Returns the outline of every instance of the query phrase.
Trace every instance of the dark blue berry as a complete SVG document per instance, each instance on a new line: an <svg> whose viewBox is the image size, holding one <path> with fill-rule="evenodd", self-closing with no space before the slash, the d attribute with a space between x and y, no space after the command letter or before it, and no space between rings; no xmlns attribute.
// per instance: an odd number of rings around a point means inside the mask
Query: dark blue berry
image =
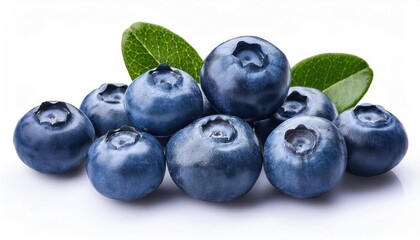
<svg viewBox="0 0 420 240"><path fill-rule="evenodd" d="M373 176L382 174L390 170L400 163L407 151L408 147L408 139L404 128L401 122L396 117L379 105L365 104L361 104L340 114L334 121L334 123L342 133L346 141L348 152L348 157L347 172L355 175L364 176Z"/></svg>
<svg viewBox="0 0 420 240"><path fill-rule="evenodd" d="M92 145L89 150L85 166L88 177L95 189L103 195L109 198L120 200L129 201L141 198L147 195L156 189L161 183L164 177L165 169L165 160L162 147L158 141L150 134L143 132L139 132L131 127L124 126L118 129L109 131L107 134L97 139Z"/></svg>
<svg viewBox="0 0 420 240"><path fill-rule="evenodd" d="M173 68L165 64L161 64L156 68L149 71L141 75L130 84L126 92L124 99L124 104L127 116L131 124L140 130L148 132L155 136L170 136L202 115L203 109L203 98L199 86L191 76L185 72L179 69Z"/></svg>
<svg viewBox="0 0 420 240"><path fill-rule="evenodd" d="M124 107L123 102L124 95L128 85L117 83L108 83L106 84L102 84L99 88L94 90L87 95L81 103L80 110L85 113L92 123L95 129L96 135L98 137L106 134L109 130L113 130L118 128L124 125L129 125L129 122L126 116Z"/></svg>
<svg viewBox="0 0 420 240"><path fill-rule="evenodd" d="M176 185L186 193L194 198L206 201L215 202L224 202L236 199L244 195L250 190L257 180L261 170L262 164L262 159L260 149L256 138L250 126L244 121L236 117L224 115L212 115L200 119L189 125L172 136L167 145L166 150L168 169L171 176Z"/></svg>
<svg viewBox="0 0 420 240"><path fill-rule="evenodd" d="M47 101L29 111L18 122L14 132L13 142L18 155L25 164L35 170L44 173L51 173L58 174L67 172L75 168L85 160L89 147L95 138L95 134L93 126L85 114L71 104L63 102Z"/></svg>
<svg viewBox="0 0 420 240"><path fill-rule="evenodd" d="M280 191L297 198L313 198L325 193L334 187L342 177L345 171L347 160L347 153L344 138L334 124L323 118L312 116L299 116L287 120L278 126L269 136L266 141L264 148L264 168L267 178L274 187Z"/></svg>
<svg viewBox="0 0 420 240"><path fill-rule="evenodd" d="M220 113L238 116L247 121L252 121L264 119L270 117L282 104L287 94L290 82L290 69L288 61L282 51L272 44L265 40L254 36L245 36L232 39L225 42L216 47L206 58L202 67L200 77L203 90L211 105Z"/></svg>

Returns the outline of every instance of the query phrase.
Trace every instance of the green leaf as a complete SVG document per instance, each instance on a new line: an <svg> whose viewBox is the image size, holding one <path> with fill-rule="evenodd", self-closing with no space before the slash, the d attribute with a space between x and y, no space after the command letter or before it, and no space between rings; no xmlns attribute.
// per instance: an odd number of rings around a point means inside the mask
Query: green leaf
<svg viewBox="0 0 420 240"><path fill-rule="evenodd" d="M122 38L122 52L125 64L131 78L134 79L143 73L158 66L160 63L166 63L171 66L182 70L190 74L197 82L199 81L200 71L203 61L195 49L182 38L176 34L165 28L157 25L143 22L136 22L124 31Z"/></svg>
<svg viewBox="0 0 420 240"><path fill-rule="evenodd" d="M292 69L292 86L303 86L316 88L324 92L334 103L340 113L356 105L368 90L373 78L373 72L365 60L353 55L341 53L325 53L305 59L295 65Z"/></svg>

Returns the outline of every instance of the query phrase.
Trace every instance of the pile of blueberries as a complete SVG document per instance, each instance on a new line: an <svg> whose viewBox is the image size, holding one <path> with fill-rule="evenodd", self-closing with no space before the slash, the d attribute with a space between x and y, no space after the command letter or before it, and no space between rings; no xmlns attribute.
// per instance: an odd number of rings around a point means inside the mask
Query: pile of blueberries
<svg viewBox="0 0 420 240"><path fill-rule="evenodd" d="M253 187L263 168L270 183L279 191L297 198L313 198L327 192L339 182L345 171L360 176L375 176L389 171L402 160L408 148L408 139L403 126L397 118L379 105L361 104L338 115L336 108L329 98L319 90L305 87L290 87L291 75L289 63L284 53L272 44L258 37L246 36L229 40L219 45L207 56L201 70L201 86L187 73L164 63L140 75L130 85L110 83L101 85L86 96L79 109L68 103L57 101L47 101L29 111L20 119L15 129L13 141L18 155L25 164L41 173L58 174L70 171L84 162L88 178L97 191L109 198L128 201L144 197L156 189L161 184L167 167L173 182L184 192L194 198L212 202L225 202L240 198Z"/></svg>

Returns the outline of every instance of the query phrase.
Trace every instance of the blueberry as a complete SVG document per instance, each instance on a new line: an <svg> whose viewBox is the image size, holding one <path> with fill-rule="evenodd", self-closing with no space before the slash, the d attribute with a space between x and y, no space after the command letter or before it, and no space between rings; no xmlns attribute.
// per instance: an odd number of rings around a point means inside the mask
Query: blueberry
<svg viewBox="0 0 420 240"><path fill-rule="evenodd" d="M260 149L256 138L251 127L244 121L234 116L220 115L212 115L200 119L189 125L172 136L168 143L166 150L168 169L172 179L179 188L192 197L198 199L211 202L224 202L236 199L244 195L252 188L260 174L262 165L262 159Z"/></svg>
<svg viewBox="0 0 420 240"><path fill-rule="evenodd" d="M127 116L132 125L141 130L146 131L156 136L169 136L201 116L203 109L203 98L199 86L189 74L179 69L173 68L164 63L155 68L141 75L130 84L126 92L124 99L124 104Z"/></svg>
<svg viewBox="0 0 420 240"><path fill-rule="evenodd" d="M281 106L287 94L290 82L290 69L288 61L282 51L272 44L265 40L254 36L243 36L226 41L215 48L206 58L202 67L200 77L203 90L208 99L212 105L218 112L237 116L242 118L247 121L254 121L268 118Z"/></svg>
<svg viewBox="0 0 420 240"><path fill-rule="evenodd" d="M14 132L13 142L19 158L28 166L33 169L42 173L47 173L58 174L67 172L75 168L83 162L85 158L90 145L94 141L95 135L94 129L92 124L89 120L79 109L68 103L60 102L47 101L27 112L18 122Z"/></svg>
<svg viewBox="0 0 420 240"><path fill-rule="evenodd" d="M198 84L200 88L203 98L203 110L202 117L217 114L217 112L211 105L207 98L202 90L201 85L202 84Z"/></svg>
<svg viewBox="0 0 420 240"><path fill-rule="evenodd" d="M312 116L299 116L287 120L278 126L268 137L264 147L264 168L267 178L274 187L280 191L297 198L313 198L325 193L334 187L342 177L345 171L347 153L344 138L332 122L323 118Z"/></svg>
<svg viewBox="0 0 420 240"><path fill-rule="evenodd" d="M85 97L80 106L80 110L85 113L92 123L95 129L96 136L99 137L105 134L110 130L116 129L124 125L129 125L129 122L126 116L124 108L123 101L124 95L128 85L117 83L109 83L107 84L102 84L99 88L92 91Z"/></svg>
<svg viewBox="0 0 420 240"><path fill-rule="evenodd" d="M322 117L328 120L333 121L338 114L334 103L323 93L319 90L314 88L294 86L296 87L290 87L288 94L282 106L269 118L255 122L255 131L261 143L263 144L270 133L280 124L286 120L293 117L306 115Z"/></svg>
<svg viewBox="0 0 420 240"><path fill-rule="evenodd" d="M346 171L352 174L362 176L373 176L382 174L390 170L400 163L407 151L408 147L408 139L404 128L401 122L396 117L379 105L366 104L362 104L343 112L333 121L344 136L347 146L348 152L348 163Z"/></svg>
<svg viewBox="0 0 420 240"><path fill-rule="evenodd" d="M165 160L162 148L159 142L151 135L147 133L137 131L132 127L124 126L118 129L109 131L107 134L97 139L90 147L85 165L87 174L90 181L97 191L106 197L119 200L128 201L138 199L147 195L156 189L161 183L164 177L165 169Z"/></svg>

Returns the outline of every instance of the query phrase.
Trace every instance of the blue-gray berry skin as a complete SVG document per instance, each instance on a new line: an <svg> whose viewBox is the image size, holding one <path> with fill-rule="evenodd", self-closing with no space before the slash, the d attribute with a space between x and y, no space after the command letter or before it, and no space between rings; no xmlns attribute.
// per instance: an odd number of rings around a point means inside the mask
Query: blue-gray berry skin
<svg viewBox="0 0 420 240"><path fill-rule="evenodd" d="M191 197L205 201L214 202L226 202L239 198L247 193L253 186L257 180L260 174L262 165L262 158L258 142L249 124L237 117L224 115L212 115L200 119L189 125L172 136L166 147L166 153L168 168L171 177L177 186Z"/></svg>
<svg viewBox="0 0 420 240"><path fill-rule="evenodd" d="M124 105L128 119L133 126L140 130L148 132L155 136L169 136L195 120L201 116L203 111L203 98L199 86L189 74L179 69L171 67L166 64L162 64L155 68L141 75L130 84L126 92L124 99Z"/></svg>
<svg viewBox="0 0 420 240"><path fill-rule="evenodd" d="M404 157L408 148L408 140L406 132L401 122L392 114L379 105L365 104L361 104L353 108L345 111L334 120L334 124L338 127L346 141L348 152L348 163L346 171L352 174L362 176L374 176L382 174L397 166Z"/></svg>
<svg viewBox="0 0 420 240"><path fill-rule="evenodd" d="M124 107L123 102L124 95L127 88L127 84L115 83L105 83L98 88L92 91L85 97L80 106L80 110L85 113L92 123L95 129L96 136L99 137L105 134L110 130L113 130L121 127L130 124L126 116Z"/></svg>
<svg viewBox="0 0 420 240"><path fill-rule="evenodd" d="M290 118L298 116L316 116L324 118L328 120L332 121L338 116L337 110L333 102L323 93L319 89L297 86L290 87L288 94L282 106L269 118L255 122L255 131L261 143L263 144L270 133L281 123Z"/></svg>
<svg viewBox="0 0 420 240"><path fill-rule="evenodd" d="M125 126L118 129L109 131L107 134L97 139L91 146L85 163L86 171L90 181L97 191L108 198L125 201L132 201L144 197L156 189L161 183L164 177L165 169L165 160L162 147L158 141L151 135L147 133L138 131L131 127Z"/></svg>
<svg viewBox="0 0 420 240"><path fill-rule="evenodd" d="M201 84L198 84L200 88L203 98L203 110L202 117L213 115L217 114L217 112L214 108L210 103L202 90Z"/></svg>
<svg viewBox="0 0 420 240"><path fill-rule="evenodd" d="M19 157L26 165L35 170L42 173L59 174L70 171L78 166L85 160L88 149L95 138L95 134L93 126L89 119L78 109L69 103L52 101L47 101L27 112L18 122L14 132L14 136L13 140L16 151Z"/></svg>
<svg viewBox="0 0 420 240"><path fill-rule="evenodd" d="M250 36L244 36L232 39L225 42L216 47L205 59L201 70L200 77L202 87L205 94L212 106L220 113L238 116L249 122L268 118L281 106L287 94L289 87L291 74L288 61L284 53L275 46L267 41L258 37Z"/></svg>
<svg viewBox="0 0 420 240"><path fill-rule="evenodd" d="M297 198L311 198L319 196L327 192L335 186L341 179L345 171L347 160L347 152L345 142L343 137L337 128L330 121L323 118L312 116L299 116L287 120L278 126L269 136L266 141L264 148L264 169L267 177L270 182L275 188L284 193Z"/></svg>

